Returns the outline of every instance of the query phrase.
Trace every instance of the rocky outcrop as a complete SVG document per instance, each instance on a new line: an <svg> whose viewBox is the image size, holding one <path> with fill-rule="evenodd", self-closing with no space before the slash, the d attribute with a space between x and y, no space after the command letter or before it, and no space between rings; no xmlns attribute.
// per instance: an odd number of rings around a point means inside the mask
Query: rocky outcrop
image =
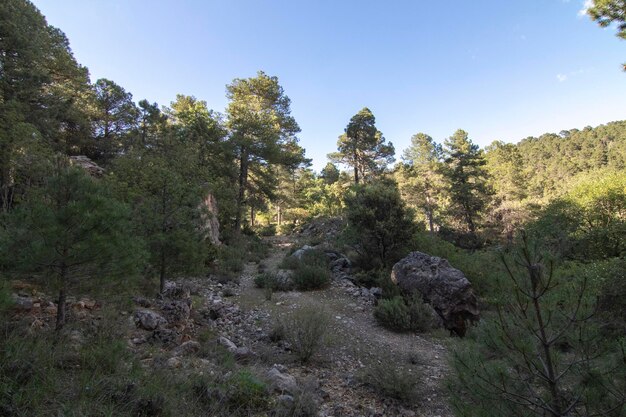
<svg viewBox="0 0 626 417"><path fill-rule="evenodd" d="M205 238L211 243L215 245L221 245L219 238L219 231L218 208L217 201L212 193L208 193L202 202L202 206L204 210L203 218Z"/></svg>
<svg viewBox="0 0 626 417"><path fill-rule="evenodd" d="M86 156L82 155L72 156L71 155L70 160L71 164L79 167L83 169L90 175L94 177L100 177L105 174L105 169L101 167L94 162Z"/></svg>
<svg viewBox="0 0 626 417"><path fill-rule="evenodd" d="M477 300L469 281L460 270L454 268L444 259L419 252L413 252L393 266L391 278L404 292L420 294L425 302L429 303L441 318L445 327L461 337L465 335L467 323L479 320L479 311L477 305Z"/></svg>
<svg viewBox="0 0 626 417"><path fill-rule="evenodd" d="M137 309L134 314L134 321L137 327L146 330L155 330L163 325L167 324L167 320L162 316L156 312L146 309Z"/></svg>

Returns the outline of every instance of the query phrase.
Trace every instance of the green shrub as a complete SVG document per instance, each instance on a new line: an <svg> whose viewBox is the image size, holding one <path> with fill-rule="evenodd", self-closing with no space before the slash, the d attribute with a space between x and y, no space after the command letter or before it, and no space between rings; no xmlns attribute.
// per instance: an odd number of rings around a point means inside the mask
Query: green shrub
<svg viewBox="0 0 626 417"><path fill-rule="evenodd" d="M374 316L381 325L391 330L400 332L411 331L425 332L429 330L433 327L433 320L432 309L418 297L413 297L406 299L401 296L397 296L390 299L381 299L374 310Z"/></svg>
<svg viewBox="0 0 626 417"><path fill-rule="evenodd" d="M293 394L293 401L291 402L279 404L272 415L275 417L314 417L318 416L319 408L315 392L315 382L311 380L306 380L303 384L299 386L297 390Z"/></svg>
<svg viewBox="0 0 626 417"><path fill-rule="evenodd" d="M286 340L290 344L293 351L301 362L306 363L326 344L326 335L330 321L330 318L326 312L317 308L306 306L293 311L280 321L284 330L284 336Z"/></svg>
<svg viewBox="0 0 626 417"><path fill-rule="evenodd" d="M413 220L413 212L407 208L402 200L396 184L392 181L381 180L371 183L354 187L353 192L348 194L345 198L348 226L344 234L345 241L359 246L359 266L364 269L389 268L407 252L412 238L417 228Z"/></svg>
<svg viewBox="0 0 626 417"><path fill-rule="evenodd" d="M301 264L294 272L292 279L295 287L297 290L304 291L321 289L326 287L330 284L331 278L331 274L328 268L324 267Z"/></svg>
<svg viewBox="0 0 626 417"><path fill-rule="evenodd" d="M283 223L278 227L278 231L280 235L288 235L292 233L294 231L295 227L294 223Z"/></svg>
<svg viewBox="0 0 626 417"><path fill-rule="evenodd" d="M276 234L276 225L274 224L268 224L270 225L265 225L258 228L258 234L261 236L269 237L270 236L275 236Z"/></svg>
<svg viewBox="0 0 626 417"><path fill-rule="evenodd" d="M402 297L398 296L391 299L381 299L376 307L374 311L374 316L382 326L395 331L406 331L410 326L410 321L409 310Z"/></svg>
<svg viewBox="0 0 626 417"><path fill-rule="evenodd" d="M286 256L280 264L280 268L294 271L292 278L293 283L296 289L300 291L304 291L320 289L324 288L330 284L331 278L331 274L329 268L329 260L324 251L317 249L311 249L304 252L300 258L290 255Z"/></svg>
<svg viewBox="0 0 626 417"><path fill-rule="evenodd" d="M285 279L280 279L276 274L268 273L263 273L257 275L254 279L254 283L257 288L267 289L271 289L273 291L289 291L293 289L293 285L289 280Z"/></svg>
<svg viewBox="0 0 626 417"><path fill-rule="evenodd" d="M301 263L300 259L296 258L296 257L291 255L287 255L281 262L278 267L282 269L295 270Z"/></svg>
<svg viewBox="0 0 626 417"><path fill-rule="evenodd" d="M226 388L227 398L226 402L229 408L235 410L255 410L262 409L266 407L269 399L267 387L259 378L247 370L240 370L228 378L225 384Z"/></svg>
<svg viewBox="0 0 626 417"><path fill-rule="evenodd" d="M417 392L416 388L420 382L419 373L414 372L410 372L406 369L394 366L392 358L383 358L365 367L358 377L360 382L376 391L378 394L405 402L409 402L414 401Z"/></svg>

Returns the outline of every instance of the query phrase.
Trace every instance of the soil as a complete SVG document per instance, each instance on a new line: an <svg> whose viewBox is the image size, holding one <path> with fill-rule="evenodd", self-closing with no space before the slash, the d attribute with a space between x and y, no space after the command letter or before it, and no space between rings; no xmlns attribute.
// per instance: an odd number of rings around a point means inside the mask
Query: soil
<svg viewBox="0 0 626 417"><path fill-rule="evenodd" d="M317 380L323 397L321 416L415 416L444 417L453 416L447 397L444 380L448 371L446 343L450 341L448 335L436 331L431 334L394 333L378 325L373 316L373 303L354 295L340 282L334 281L330 287L324 290L304 292L297 291L274 293L269 301L263 289L255 288L253 281L258 272L258 264L249 263L245 268L240 280L240 293L235 299L243 310L261 311L273 321L299 307L312 306L326 312L330 317L330 341L322 352L310 363L305 366L293 361L287 365L291 374L301 379L312 377ZM365 368L376 362L401 368L415 376L417 395L410 401L401 402L381 396L359 379ZM275 236L266 239L271 248L268 258L261 262L266 271L276 272L280 263L293 247L300 247L304 243L292 236ZM265 359L270 362L275 359L277 363L284 363L285 357L276 355Z"/></svg>

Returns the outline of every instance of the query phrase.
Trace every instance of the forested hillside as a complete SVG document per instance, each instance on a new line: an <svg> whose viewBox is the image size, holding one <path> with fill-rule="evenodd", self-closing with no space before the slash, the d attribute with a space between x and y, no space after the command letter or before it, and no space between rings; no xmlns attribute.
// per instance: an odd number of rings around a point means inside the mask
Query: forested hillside
<svg viewBox="0 0 626 417"><path fill-rule="evenodd" d="M137 98L110 79L91 80L88 69L76 61L64 32L47 24L43 15L28 0L4 0L0 6L0 415L266 415L279 416L332 415L330 395L323 388L271 389L255 368L274 364L274 356L251 353L223 340L226 330L245 341L262 332L257 341L297 358L299 372L326 375L332 361L308 364L324 339L317 333L330 319L304 309L264 334L261 327L283 302L272 303L273 293L327 290L331 304L341 284L369 298L365 306L349 304L356 315L372 311L367 317L384 328L441 342L450 353L444 382L435 383L437 410L463 416L626 416L626 276L626 120L526 138L517 143L496 140L482 150L462 128L441 139L416 132L408 149L398 150L377 127L374 113L365 107L347 121L321 172L314 171L298 138L301 129L291 112L291 101L276 77L260 71L251 78L236 78L226 86L227 108L217 109L197 97L179 94L166 104ZM454 267L469 280L481 312L450 326L437 319L431 299L401 290L390 277L395 265L414 250L449 260L432 269ZM408 416L435 411L416 397L417 378L402 367L425 365L414 360L328 378L347 381L382 398ZM283 244L302 244L302 254L276 261ZM199 360L185 366L165 356L172 350ZM442 326L465 338L448 339L435 331ZM169 315L182 314L194 324L176 325ZM224 308L224 298L233 296L243 304ZM166 318L147 314L158 305ZM143 340L136 327L153 332ZM242 319L246 301L253 305Z"/></svg>

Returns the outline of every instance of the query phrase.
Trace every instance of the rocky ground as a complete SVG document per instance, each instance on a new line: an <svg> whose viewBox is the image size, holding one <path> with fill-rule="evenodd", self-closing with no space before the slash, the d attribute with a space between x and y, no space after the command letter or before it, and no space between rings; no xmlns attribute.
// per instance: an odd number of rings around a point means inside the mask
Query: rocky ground
<svg viewBox="0 0 626 417"><path fill-rule="evenodd" d="M452 416L442 382L447 371L445 337L438 335L397 334L380 327L373 318L374 294L351 283L343 273L337 273L330 287L322 291L274 293L269 301L265 291L254 286L253 278L259 273L259 264L248 263L237 282L211 278L185 279L169 285L162 297L152 299L135 296L129 309L118 313L125 318L127 343L147 368L173 369L183 372L213 374L222 370L211 352L218 350L227 351L238 362L251 367L270 384L278 401L289 402L304 391L319 404L319 416ZM286 342L271 337L277 321L303 306L311 306L326 313L330 317L329 341L310 363L304 365L297 361ZM367 368L377 364L399 367L416 381L415 396L408 401L399 401L383 397L366 385L360 377ZM15 298L21 315L28 317L33 328L51 326L56 306L28 285L15 284ZM297 239L283 236L267 238L267 243L272 247L269 257L260 263L265 271L277 272L280 262L295 245L303 245ZM89 321L98 315L99 304L89 299L70 300L72 319ZM75 338L80 342L80 333Z"/></svg>

